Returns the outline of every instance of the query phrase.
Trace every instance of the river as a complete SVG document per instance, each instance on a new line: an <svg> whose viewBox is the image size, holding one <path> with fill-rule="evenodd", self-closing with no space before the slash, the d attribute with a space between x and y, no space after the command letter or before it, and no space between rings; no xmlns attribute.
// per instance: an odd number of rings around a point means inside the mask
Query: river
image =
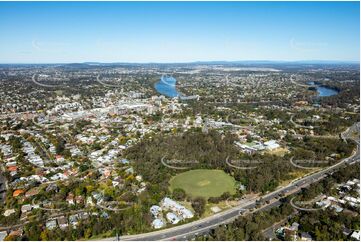
<svg viewBox="0 0 361 242"><path fill-rule="evenodd" d="M340 92L334 89L322 86L319 85L314 82L315 81L311 81L306 84L310 85L314 85L316 89L318 94L317 96L322 97L326 97L336 95Z"/></svg>
<svg viewBox="0 0 361 242"><path fill-rule="evenodd" d="M176 90L176 80L174 77L170 76L163 75L159 81L155 84L155 88L158 92L159 93L167 97L168 97L172 98L177 97L182 95Z"/></svg>

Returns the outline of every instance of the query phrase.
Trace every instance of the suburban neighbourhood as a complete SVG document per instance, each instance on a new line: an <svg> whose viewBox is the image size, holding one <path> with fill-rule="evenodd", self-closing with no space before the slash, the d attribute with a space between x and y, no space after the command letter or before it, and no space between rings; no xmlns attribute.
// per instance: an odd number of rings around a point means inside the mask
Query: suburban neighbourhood
<svg viewBox="0 0 361 242"><path fill-rule="evenodd" d="M0 241L298 241L360 241L360 1L158 1L91 1L87 2L51 1L0 1L0 151Z"/></svg>

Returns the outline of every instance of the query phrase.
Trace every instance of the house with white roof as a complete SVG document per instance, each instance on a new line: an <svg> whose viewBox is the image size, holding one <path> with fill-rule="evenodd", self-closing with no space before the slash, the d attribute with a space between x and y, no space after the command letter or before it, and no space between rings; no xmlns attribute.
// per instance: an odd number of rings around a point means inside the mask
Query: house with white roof
<svg viewBox="0 0 361 242"><path fill-rule="evenodd" d="M171 223L173 224L177 224L180 220L180 218L176 215L174 213L168 212L166 215L167 220Z"/></svg>
<svg viewBox="0 0 361 242"><path fill-rule="evenodd" d="M6 211L2 214L6 217L7 217L14 213L15 213L15 209L9 209L5 210Z"/></svg>
<svg viewBox="0 0 361 242"><path fill-rule="evenodd" d="M151 214L155 217L158 217L161 213L162 211L161 207L157 206L158 205L153 205L150 209Z"/></svg>
<svg viewBox="0 0 361 242"><path fill-rule="evenodd" d="M57 227L57 223L56 220L48 220L46 223L46 228L50 230L51 230Z"/></svg>
<svg viewBox="0 0 361 242"><path fill-rule="evenodd" d="M164 221L160 219L156 219L154 220L153 220L152 224L153 228L158 229L164 227L165 225Z"/></svg>
<svg viewBox="0 0 361 242"><path fill-rule="evenodd" d="M355 231L351 234L351 238L356 239L354 240L360 241L360 231Z"/></svg>
<svg viewBox="0 0 361 242"><path fill-rule="evenodd" d="M170 210L178 215L181 219L191 218L194 216L192 212L183 206L179 204L175 201L167 197L161 201L161 207L165 210Z"/></svg>
<svg viewBox="0 0 361 242"><path fill-rule="evenodd" d="M279 148L280 146L277 142L276 140L271 140L264 143L264 144L266 148L266 149L271 150L273 150Z"/></svg>

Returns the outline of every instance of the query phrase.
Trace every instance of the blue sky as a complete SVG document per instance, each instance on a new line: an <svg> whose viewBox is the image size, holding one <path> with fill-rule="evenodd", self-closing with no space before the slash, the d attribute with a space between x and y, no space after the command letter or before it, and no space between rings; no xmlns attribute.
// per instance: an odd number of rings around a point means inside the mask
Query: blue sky
<svg viewBox="0 0 361 242"><path fill-rule="evenodd" d="M92 61L107 62L174 62L231 60L327 60L358 61L360 49L359 2L131 2L0 2L0 63L55 63Z"/></svg>

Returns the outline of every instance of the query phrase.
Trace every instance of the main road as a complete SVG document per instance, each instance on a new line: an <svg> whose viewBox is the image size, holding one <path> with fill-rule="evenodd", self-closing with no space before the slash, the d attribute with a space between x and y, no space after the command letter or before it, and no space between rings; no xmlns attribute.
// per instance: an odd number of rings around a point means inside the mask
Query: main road
<svg viewBox="0 0 361 242"><path fill-rule="evenodd" d="M347 164L352 164L360 160L360 150L358 145L357 148L350 157L344 159L334 165L294 181L284 187L282 187L261 197L255 198L241 204L235 207L203 219L171 228L161 230L142 234L123 236L119 238L115 237L104 239L107 240L141 240L145 241L158 240L188 240L196 236L207 233L211 229L223 224L229 223L238 217L246 214L280 205L280 197L287 196L299 192L302 187L306 187L313 183L317 182L338 169ZM349 136L350 134L350 130L355 130L355 127L359 127L359 123L357 123L343 134ZM262 206L256 209L260 204L264 204ZM359 140L355 140L358 144Z"/></svg>

